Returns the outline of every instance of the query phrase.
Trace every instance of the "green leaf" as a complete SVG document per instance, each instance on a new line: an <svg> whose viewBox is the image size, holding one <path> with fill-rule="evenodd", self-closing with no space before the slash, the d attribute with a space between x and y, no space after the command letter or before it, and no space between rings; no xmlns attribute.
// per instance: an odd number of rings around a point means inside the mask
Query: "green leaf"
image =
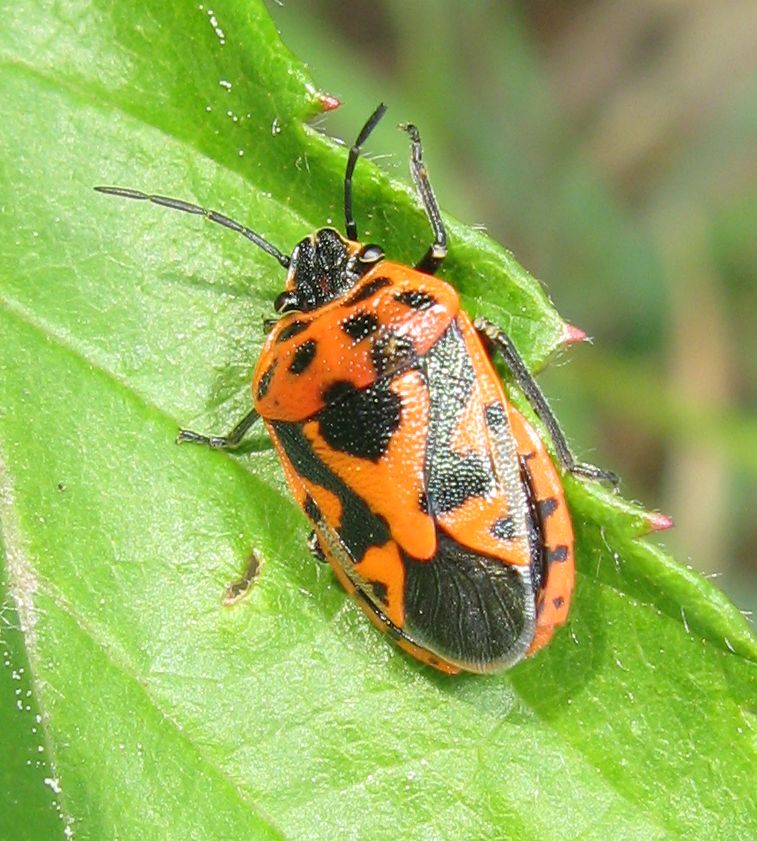
<svg viewBox="0 0 757 841"><path fill-rule="evenodd" d="M503 675L448 679L410 660L379 636L305 548L306 523L285 492L279 468L262 432L239 457L172 444L179 424L222 432L249 407L248 381L283 274L272 259L231 233L179 214L94 194L94 184L119 184L197 201L249 224L283 250L329 219L340 226L344 150L304 125L324 104L304 68L283 48L261 3L221 0L210 10L197 5L23 2L7 9L0 38L2 103L2 170L4 222L0 234L0 514L3 554L2 797L0 827L6 837L38 839L58 837L159 839L480 838L752 838L757 822L755 735L755 641L736 609L711 585L638 538L651 525L646 513L598 487L566 479L578 536L578 586L571 621L544 653ZM559 343L564 326L533 279L508 254L478 233L450 221L451 255L444 274L460 288L469 307L504 324L532 365L542 364ZM429 230L409 185L395 185L365 160L356 177L356 212L363 237L383 244L392 258L411 261L425 251ZM239 575L253 546L263 565L248 597L231 607L222 605L225 586ZM370 142L380 150L385 125Z"/></svg>

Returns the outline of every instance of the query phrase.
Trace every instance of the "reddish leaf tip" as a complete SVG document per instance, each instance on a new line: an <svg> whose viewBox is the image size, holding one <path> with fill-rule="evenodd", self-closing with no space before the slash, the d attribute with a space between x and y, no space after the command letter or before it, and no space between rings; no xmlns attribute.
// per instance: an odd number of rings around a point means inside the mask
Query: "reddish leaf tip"
<svg viewBox="0 0 757 841"><path fill-rule="evenodd" d="M569 345L585 341L588 339L586 332L579 328L566 322L563 328L563 334L561 340L561 344L565 345Z"/></svg>
<svg viewBox="0 0 757 841"><path fill-rule="evenodd" d="M341 102L337 97L324 93L320 93L318 96L318 101L323 112L331 111L336 109L341 106Z"/></svg>
<svg viewBox="0 0 757 841"><path fill-rule="evenodd" d="M649 531L664 531L673 527L674 526L674 522L672 518L664 514L655 512L651 512L646 515L646 519L649 526Z"/></svg>

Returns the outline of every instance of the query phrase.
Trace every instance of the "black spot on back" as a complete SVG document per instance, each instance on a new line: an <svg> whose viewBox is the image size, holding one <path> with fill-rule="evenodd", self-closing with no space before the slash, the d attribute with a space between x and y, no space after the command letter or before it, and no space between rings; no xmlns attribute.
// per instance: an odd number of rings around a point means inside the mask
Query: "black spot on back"
<svg viewBox="0 0 757 841"><path fill-rule="evenodd" d="M568 548L564 545L560 545L547 551L547 564L566 562L568 558Z"/></svg>
<svg viewBox="0 0 757 841"><path fill-rule="evenodd" d="M316 355L317 342L313 339L308 339L296 348L291 362L289 366L289 371L294 374L298 375L304 372L312 362Z"/></svg>
<svg viewBox="0 0 757 841"><path fill-rule="evenodd" d="M420 311L426 310L433 306L436 302L435 297L428 293L417 290L408 290L395 294L394 298L399 302L413 309Z"/></svg>
<svg viewBox="0 0 757 841"><path fill-rule="evenodd" d="M553 513L557 509L558 505L557 499L553 497L549 497L538 502L538 510L541 520L543 521Z"/></svg>
<svg viewBox="0 0 757 841"><path fill-rule="evenodd" d="M310 321L294 320L290 324L283 328L276 338L276 343L282 343L306 330L310 326Z"/></svg>
<svg viewBox="0 0 757 841"><path fill-rule="evenodd" d="M427 490L433 514L443 514L454 510L471 498L485 496L493 490L493 477L490 464L477 454L471 453L461 456L452 451L437 455L434 461L434 470L428 481Z"/></svg>
<svg viewBox="0 0 757 841"><path fill-rule="evenodd" d="M490 460L479 453L459 454L452 449L452 442L458 428L458 421L473 396L476 375L459 329L454 321L424 358L431 399L431 413L426 454L427 485L430 513L435 515L452 511L470 498L484 496L493 490L495 478Z"/></svg>
<svg viewBox="0 0 757 841"><path fill-rule="evenodd" d="M363 499L356 494L317 457L303 431L303 424L279 421L273 421L271 425L273 432L297 473L306 480L324 488L336 496L341 504L340 523L330 523L349 557L355 562L361 561L370 546L384 546L391 537L386 519L372 511ZM318 510L310 507L309 517ZM322 517L323 512L316 512ZM321 518L321 528L324 522Z"/></svg>
<svg viewBox="0 0 757 841"><path fill-rule="evenodd" d="M326 406L340 400L356 391L356 388L352 382L348 380L340 380L333 383L322 391L322 400Z"/></svg>
<svg viewBox="0 0 757 841"><path fill-rule="evenodd" d="M376 581L367 581L367 585L370 589L375 600L385 605L387 600L388 590L387 586L384 582Z"/></svg>
<svg viewBox="0 0 757 841"><path fill-rule="evenodd" d="M490 529L491 533L498 539L506 541L509 541L513 539L515 535L515 525L512 516L507 516L497 519L492 525Z"/></svg>
<svg viewBox="0 0 757 841"><path fill-rule="evenodd" d="M344 302L344 306L350 306L356 303L369 299L378 290L387 286L392 285L392 281L387 277L378 277L371 280L362 286Z"/></svg>
<svg viewBox="0 0 757 841"><path fill-rule="evenodd" d="M264 398L268 392L279 360L274 360L267 370L264 373L261 377L259 382L256 394L257 399L260 400Z"/></svg>
<svg viewBox="0 0 757 841"><path fill-rule="evenodd" d="M378 317L374 313L361 312L357 312L341 324L341 328L345 334L357 342L368 337L379 328L380 322Z"/></svg>
<svg viewBox="0 0 757 841"><path fill-rule="evenodd" d="M325 406L318 415L320 434L333 449L376 462L386 453L391 438L401 422L401 398L390 390L390 380L385 378L366 388L358 389L349 381L340 381L331 386L324 394Z"/></svg>
<svg viewBox="0 0 757 841"><path fill-rule="evenodd" d="M564 603L564 599L562 596L558 596L553 599L553 604L556 609L560 609L563 605Z"/></svg>

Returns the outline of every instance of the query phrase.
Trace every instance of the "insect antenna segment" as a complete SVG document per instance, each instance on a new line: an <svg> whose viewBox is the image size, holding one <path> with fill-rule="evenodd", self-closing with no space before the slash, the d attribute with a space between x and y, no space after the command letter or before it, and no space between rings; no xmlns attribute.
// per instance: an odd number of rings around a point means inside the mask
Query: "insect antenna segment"
<svg viewBox="0 0 757 841"><path fill-rule="evenodd" d="M357 161L362 151L362 147L388 108L384 103L380 103L371 115L359 133L357 138L349 153L344 180L344 190L345 226L347 237L354 242L358 237L357 226L354 218L352 206L352 179Z"/></svg>
<svg viewBox="0 0 757 841"><path fill-rule="evenodd" d="M242 235L278 261L282 267L289 268L290 258L254 231L219 212L211 210L177 199L120 187L96 186L94 191L125 198L146 201L168 208L205 217L210 221L221 225Z"/></svg>

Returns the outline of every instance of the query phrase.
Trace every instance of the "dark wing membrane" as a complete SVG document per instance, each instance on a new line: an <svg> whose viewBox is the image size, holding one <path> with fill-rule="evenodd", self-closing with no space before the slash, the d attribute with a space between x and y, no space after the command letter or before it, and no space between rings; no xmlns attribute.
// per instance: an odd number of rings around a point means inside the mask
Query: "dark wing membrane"
<svg viewBox="0 0 757 841"><path fill-rule="evenodd" d="M471 671L488 671L506 666L521 659L529 646L532 634L535 608L527 569L502 564L499 560L475 553L461 546L440 532L437 553L432 562L421 562L405 557L405 635L418 645L432 651L445 660Z"/></svg>

